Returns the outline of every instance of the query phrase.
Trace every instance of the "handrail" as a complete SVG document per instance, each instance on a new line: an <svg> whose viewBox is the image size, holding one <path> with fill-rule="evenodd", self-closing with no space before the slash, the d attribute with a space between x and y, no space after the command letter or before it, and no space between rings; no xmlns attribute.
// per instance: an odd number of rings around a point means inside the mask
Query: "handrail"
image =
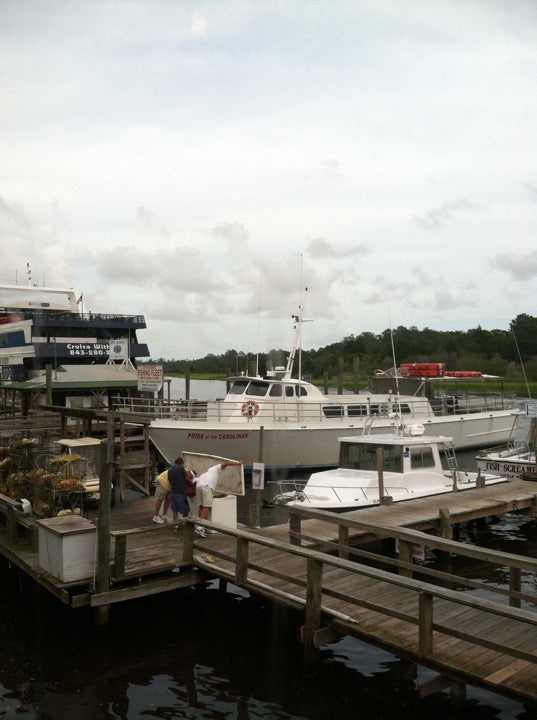
<svg viewBox="0 0 537 720"><path fill-rule="evenodd" d="M342 516L329 511L291 506L289 510L290 516L290 526L295 534L300 538L300 525L293 521L293 517L307 519L315 519L351 529L362 530L381 538L391 538L417 545L422 545L448 553L469 557L477 560L490 562L495 561L502 566L509 565L518 569L537 573L537 559L527 558L517 555L491 549L486 549L435 536L420 531L402 527L391 526ZM534 497L534 513L537 508L537 493Z"/></svg>
<svg viewBox="0 0 537 720"><path fill-rule="evenodd" d="M124 414L143 415L153 419L166 419L178 422L193 419L200 422L212 422L230 421L242 426L252 423L259 425L265 422L306 422L333 423L338 420L344 423L360 422L368 418L377 419L388 418L387 414L367 415L367 396L356 395L355 407L363 405L364 411L359 413L354 409L355 414L349 414L345 410L346 404L337 403L336 396L328 396L320 402L303 402L297 399L290 402L273 402L266 398L258 398L259 411L254 418L245 417L241 411L240 402L228 402L221 399L209 401L174 399L139 399L119 397L111 399L113 409ZM426 420L444 415L457 416L503 410L514 410L514 395L511 403L506 403L506 398L501 399L487 396L478 407L461 408L450 414L445 410L439 414L432 407L424 407L424 398L418 398L414 401L404 401L411 411L404 415L405 422ZM339 412L334 411L339 408Z"/></svg>
<svg viewBox="0 0 537 720"><path fill-rule="evenodd" d="M212 562L208 563L201 557L194 557L194 564L214 573L228 578L237 585L270 595L279 595L259 579L260 573L297 585L299 591L296 596L290 595L287 600L289 604L302 605L306 593L306 626L305 633L306 655L315 642L315 632L320 627L321 615L332 616L335 621L342 614L341 601L352 608L365 607L384 615L418 625L419 641L418 655L430 659L434 656L433 633L438 632L451 637L468 641L474 644L537 665L537 655L524 649L488 638L477 637L474 630L470 632L434 620L434 599L439 599L496 616L537 627L537 612L517 608L393 573L297 545L287 545L276 540L247 531L219 526L196 518L196 522L236 539L235 572L217 566L214 557L229 561L234 559L219 548L211 548ZM350 573L414 592L418 602L418 614L370 601L364 597L354 597L346 593L339 592L322 582L323 568L330 566ZM305 580L293 575L285 576L276 568L262 566L249 560L249 545L261 545L303 558L307 566ZM329 597L337 601L339 609L333 613L329 603ZM349 610L346 614L354 622L359 622L358 618L352 618ZM507 559L514 564L514 557L507 554ZM255 579L249 576L250 569L256 574ZM536 568L537 563L529 561L529 565ZM386 531L396 529L385 527ZM328 599L322 603L323 596Z"/></svg>

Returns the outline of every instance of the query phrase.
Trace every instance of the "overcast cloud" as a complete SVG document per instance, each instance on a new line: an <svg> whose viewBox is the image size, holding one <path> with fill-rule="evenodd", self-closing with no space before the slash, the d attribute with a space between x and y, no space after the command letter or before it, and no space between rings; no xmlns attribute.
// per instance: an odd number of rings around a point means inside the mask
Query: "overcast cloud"
<svg viewBox="0 0 537 720"><path fill-rule="evenodd" d="M26 265L30 262L33 283L73 287L84 296L85 311L145 314L149 329L140 334L155 358L193 358L233 348L253 352L288 346L292 335L291 317L303 303L305 316L304 347L319 347L365 331L380 333L390 324L440 329L505 328L518 313L536 314L537 129L537 3L533 0L270 0L182 0L1 0L0 48L2 100L0 108L0 228L4 258L0 281L26 283Z"/></svg>

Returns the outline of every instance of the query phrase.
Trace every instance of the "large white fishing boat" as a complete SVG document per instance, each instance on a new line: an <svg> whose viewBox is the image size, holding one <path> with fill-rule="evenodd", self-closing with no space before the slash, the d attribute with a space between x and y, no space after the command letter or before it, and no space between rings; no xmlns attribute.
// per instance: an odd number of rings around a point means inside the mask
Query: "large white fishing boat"
<svg viewBox="0 0 537 720"><path fill-rule="evenodd" d="M106 405L109 393L117 395L137 387L136 359L149 357L148 345L137 342L137 331L146 327L145 318L140 315L103 314L83 311L83 295L79 295L71 288L63 288L0 284L0 359L1 381L4 390L19 391L31 399L32 406L42 403L46 388L50 386L53 404L76 404L75 398L95 397L99 404Z"/></svg>
<svg viewBox="0 0 537 720"><path fill-rule="evenodd" d="M413 394L400 394L396 385L380 392L340 395L323 394L319 388L299 377L292 378L293 365L300 338L301 317L295 317L295 331L292 349L285 367L278 367L261 375L237 375L228 379L229 389L224 399L201 403L163 400L148 407L130 408L139 412L152 412L149 433L152 442L167 462L172 462L179 452L186 450L242 459L248 471L254 462L263 462L267 470L318 468L336 466L338 461L337 440L342 435L362 435L365 430L377 433L393 433L404 418L405 423L422 423L427 435L444 435L452 437L456 448L483 447L505 442L512 431L518 410L500 393L441 395L430 398L416 390ZM467 377L451 378L452 383L465 383Z"/></svg>
<svg viewBox="0 0 537 720"><path fill-rule="evenodd" d="M399 432L388 435L370 435L359 437L344 437L339 439L339 466L335 469L313 473L306 483L287 480L277 482L277 492L272 500L273 504L280 504L338 511L350 510L377 505L388 502L408 501L413 499L463 490L506 481L506 477L459 470L451 437L426 437L422 425L402 426ZM442 466L441 451L447 467Z"/></svg>

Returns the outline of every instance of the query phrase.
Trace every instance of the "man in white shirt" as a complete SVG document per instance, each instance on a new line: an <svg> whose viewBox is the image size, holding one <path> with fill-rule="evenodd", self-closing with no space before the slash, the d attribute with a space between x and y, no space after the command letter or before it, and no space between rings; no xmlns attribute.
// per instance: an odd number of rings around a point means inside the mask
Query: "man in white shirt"
<svg viewBox="0 0 537 720"><path fill-rule="evenodd" d="M199 515L200 519L208 519L209 513L213 503L214 492L220 478L221 472L228 467L243 465L242 461L227 461L213 466L212 466L199 476L192 481L196 483L196 498L199 504ZM205 528L201 526L197 526L195 532L202 537L208 537Z"/></svg>

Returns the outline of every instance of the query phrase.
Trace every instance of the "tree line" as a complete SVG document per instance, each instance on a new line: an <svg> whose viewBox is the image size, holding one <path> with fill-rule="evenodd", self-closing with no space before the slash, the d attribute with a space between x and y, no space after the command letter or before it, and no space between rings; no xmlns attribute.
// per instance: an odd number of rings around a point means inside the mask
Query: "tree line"
<svg viewBox="0 0 537 720"><path fill-rule="evenodd" d="M478 370L484 373L517 379L525 375L528 381L537 381L537 318L526 314L521 314L512 320L507 330L485 330L479 326L465 331L441 331L400 326L393 330L386 329L380 334L369 332L344 337L341 341L313 350L301 350L302 375L314 378L337 376L338 372L352 373L358 358L360 376L368 376L378 369L385 370L393 366L395 357L397 364L419 362L443 362L448 370ZM163 365L165 373L184 374L187 370L194 374L228 375L244 371L251 372L254 361L262 374L267 367L286 366L289 350L276 349L256 355L245 353L237 349L230 349L220 355L209 354L199 359L170 360L161 358L149 361ZM297 359L295 358L295 375L297 370Z"/></svg>

